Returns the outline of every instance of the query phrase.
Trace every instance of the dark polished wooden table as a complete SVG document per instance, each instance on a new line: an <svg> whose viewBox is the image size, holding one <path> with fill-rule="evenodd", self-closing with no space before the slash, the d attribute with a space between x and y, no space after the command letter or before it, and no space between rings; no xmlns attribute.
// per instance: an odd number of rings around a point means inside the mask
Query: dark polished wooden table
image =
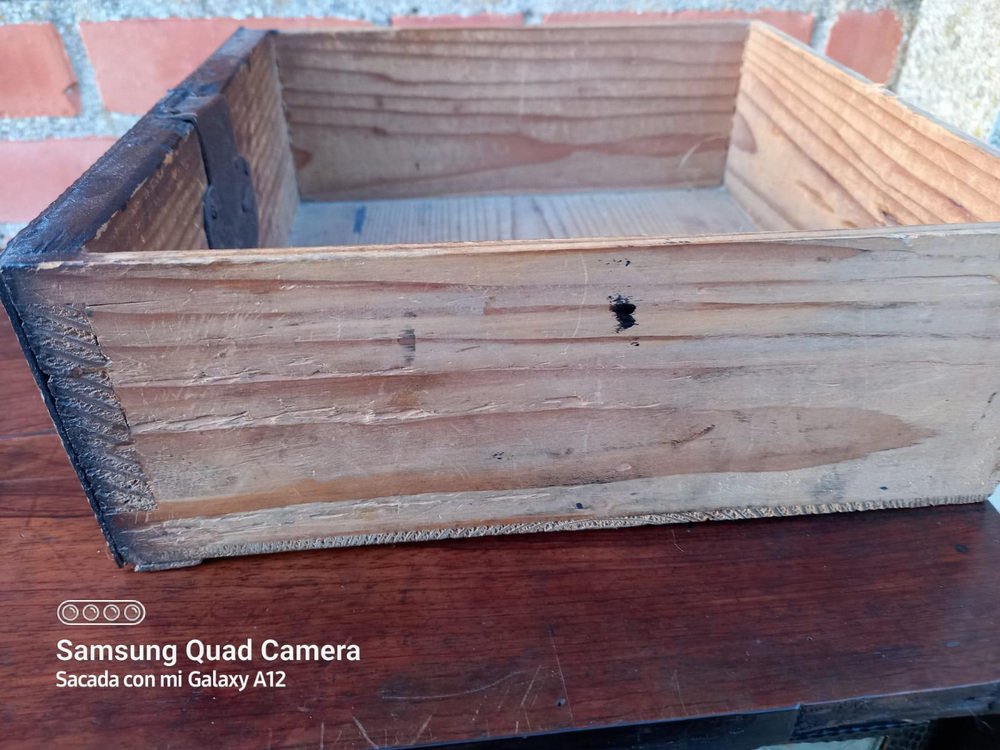
<svg viewBox="0 0 1000 750"><path fill-rule="evenodd" d="M4 318L0 332L0 594L4 622L0 630L0 746L79 748L368 748L461 742L496 748L574 747L749 748L782 740L823 738L845 733L872 734L941 717L1000 712L1000 515L989 504L819 517L542 535L312 552L209 562L195 568L143 574L118 569L110 557ZM360 662L249 663L216 667L232 674L284 668L286 688L57 688L56 671L139 673L213 668L180 661L174 670L148 664L68 664L57 659L56 643L65 638L82 643L228 643L273 638L283 643L355 643L362 650ZM57 607L64 599L138 599L146 605L147 619L137 627L69 627L57 621Z"/></svg>

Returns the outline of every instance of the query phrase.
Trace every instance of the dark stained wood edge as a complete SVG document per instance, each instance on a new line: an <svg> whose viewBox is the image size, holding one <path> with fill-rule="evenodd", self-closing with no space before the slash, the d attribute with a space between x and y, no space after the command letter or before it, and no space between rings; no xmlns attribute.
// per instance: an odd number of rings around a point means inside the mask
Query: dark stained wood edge
<svg viewBox="0 0 1000 750"><path fill-rule="evenodd" d="M220 541L227 533L231 535L265 523L274 527L292 525L299 519L287 515L289 511L304 511L300 507L239 513L215 517L192 517L147 524L123 513L114 534L126 550L126 561L133 564L137 572L153 572L195 565L208 558L242 557L253 555L377 545L391 545L548 532L587 531L673 524L759 520L839 513L871 512L983 503L987 495L963 495L890 501L846 501L806 505L770 506L735 506L710 510L681 511L625 516L600 517L584 520L556 520L482 523L477 525L455 525L439 528L418 528L396 532L328 534L303 538L229 542ZM303 506L306 513L322 503Z"/></svg>
<svg viewBox="0 0 1000 750"><path fill-rule="evenodd" d="M12 240L0 258L0 296L53 421L116 561L121 566L130 556L116 537L111 516L126 510L137 511L156 507L145 474L132 446L130 429L106 371L108 361L100 348L84 310L42 298L25 283L42 263L77 258L152 175L169 165L179 145L197 131L197 118L225 94L226 87L248 60L254 49L272 33L240 29L189 77L167 95L47 209Z"/></svg>
<svg viewBox="0 0 1000 750"><path fill-rule="evenodd" d="M1000 683L987 683L895 695L866 696L826 703L805 705L801 707L791 739L798 742L822 740L850 735L859 736L870 736L918 723L946 717L989 714L1000 712Z"/></svg>
<svg viewBox="0 0 1000 750"><path fill-rule="evenodd" d="M0 299L9 316L15 335L21 346L41 395L72 466L81 484L114 560L121 567L125 562L116 542L107 518L102 511L95 492L73 446L71 439L58 412L48 385L48 379L37 362L32 348L28 342L20 316L14 306L11 296L6 287L6 279L0 274Z"/></svg>
<svg viewBox="0 0 1000 750"><path fill-rule="evenodd" d="M543 733L470 742L422 745L421 748L447 750L636 750L643 748L662 750L756 750L761 747L784 743L789 740L797 713L795 708L779 710L707 717L654 723Z"/></svg>
<svg viewBox="0 0 1000 750"><path fill-rule="evenodd" d="M170 155L190 133L191 124L163 117L151 111L134 126L71 185L43 212L14 237L0 256L0 274L14 267L30 267L39 262L77 257L85 246L115 215L125 208L134 192L155 172L162 167Z"/></svg>
<svg viewBox="0 0 1000 750"><path fill-rule="evenodd" d="M198 69L165 96L40 215L13 238L0 258L0 271L16 267L30 267L39 262L77 257L87 244L112 217L124 208L135 191L158 169L167 163L178 145L194 131L193 119L208 103L204 100L223 94L228 84L245 63L256 46L273 33L240 28Z"/></svg>

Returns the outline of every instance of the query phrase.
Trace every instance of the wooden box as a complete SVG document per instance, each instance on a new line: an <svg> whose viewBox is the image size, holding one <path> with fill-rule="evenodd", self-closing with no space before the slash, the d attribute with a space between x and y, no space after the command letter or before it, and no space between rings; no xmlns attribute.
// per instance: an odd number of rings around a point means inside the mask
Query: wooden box
<svg viewBox="0 0 1000 750"><path fill-rule="evenodd" d="M950 131L766 26L751 22L604 28L373 30L294 34L239 33L156 107L9 246L1 261L5 300L70 455L116 556L142 569L173 567L220 555L489 534L901 507L984 500L998 482L1000 322L1000 162L997 154Z"/></svg>

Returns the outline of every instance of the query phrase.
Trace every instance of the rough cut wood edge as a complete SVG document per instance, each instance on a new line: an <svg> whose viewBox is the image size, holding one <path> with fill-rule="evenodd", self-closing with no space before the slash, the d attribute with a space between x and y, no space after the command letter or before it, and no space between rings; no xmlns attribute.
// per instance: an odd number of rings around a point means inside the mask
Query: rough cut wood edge
<svg viewBox="0 0 1000 750"><path fill-rule="evenodd" d="M205 559L319 549L332 549L384 544L414 543L517 534L565 531L580 531L713 521L735 521L868 511L921 508L945 505L980 503L987 499L986 494L957 496L764 507L738 506L713 510L676 512L589 519L495 524L371 534L354 534L262 542L222 543L215 541L223 530L240 532L284 521L280 511L265 511L214 518L179 519L137 529L124 530L117 532L126 560L134 565L135 572L150 572L197 565Z"/></svg>
<svg viewBox="0 0 1000 750"><path fill-rule="evenodd" d="M189 98L219 96L246 65L246 61L268 36L266 32L239 30L208 61L166 97L11 242L0 258L0 295L56 427L115 558L120 565L127 557L117 544L112 527L115 514L153 509L156 503L132 444L129 424L107 376L107 362L82 307L49 300L19 282L45 264L79 257L90 248L108 250L99 240L115 222L136 222L136 204L147 200L162 212L181 211L184 215L174 216L173 228L203 223L201 201L173 202L175 186L205 185L204 167L176 156L192 141L194 127L182 107ZM143 236L139 225L128 251L156 251L166 246L158 236ZM277 86L272 52L264 71L272 74L272 88ZM129 228L115 226L110 235L124 236ZM171 174L184 169L188 174Z"/></svg>
<svg viewBox="0 0 1000 750"><path fill-rule="evenodd" d="M129 201L149 181L156 182L173 155L190 135L190 125L147 116L10 243L0 260L0 294L60 437L118 564L124 562L108 523L116 507L153 508L152 494L130 447L128 424L107 378L106 362L82 309L46 302L31 294L21 294L14 279L18 272L29 273L37 264L80 256L84 246L102 233L115 216L126 214Z"/></svg>
<svg viewBox="0 0 1000 750"><path fill-rule="evenodd" d="M150 510L155 507L153 496L132 444L129 426L107 373L108 361L101 350L84 311L74 306L51 304L29 292L19 294L20 289L12 295L17 299L21 325L38 368L45 379L45 389L62 425L62 432L74 449L76 462L87 476L89 485L105 514Z"/></svg>
<svg viewBox="0 0 1000 750"><path fill-rule="evenodd" d="M751 21L723 181L730 194L764 230L795 230L1000 221L1000 151L960 131L783 32L759 21ZM866 155L852 152L854 164L834 164L818 146L826 149L829 144L810 130L800 117L811 115L812 106L832 107L846 118L884 135L896 154L885 154L900 175L895 181L885 168L866 165ZM810 146L781 129L774 121L777 111L812 139ZM932 205L924 206L896 187L898 182L922 188ZM751 87L766 92L774 101L755 103L748 92ZM787 80L803 88L804 93L770 90ZM764 162L755 156L759 143L772 147ZM850 172L856 166L874 173L877 181ZM866 124L872 115L892 123ZM886 206L898 203L901 215L896 217ZM778 65L767 59L771 52L783 58ZM868 156L883 154L873 143ZM832 130L837 126L813 115ZM844 133L838 131L834 140L839 143ZM760 79L762 71L774 81ZM796 183L789 179L789 174L800 177ZM930 169L937 176L925 178Z"/></svg>

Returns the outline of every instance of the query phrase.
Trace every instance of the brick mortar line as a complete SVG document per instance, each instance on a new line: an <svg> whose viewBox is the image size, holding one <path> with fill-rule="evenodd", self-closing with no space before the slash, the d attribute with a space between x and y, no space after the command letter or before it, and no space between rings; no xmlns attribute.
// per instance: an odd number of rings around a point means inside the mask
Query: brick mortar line
<svg viewBox="0 0 1000 750"><path fill-rule="evenodd" d="M77 85L81 104L81 111L78 115L65 117L41 116L20 118L12 117L0 117L0 139L11 141L42 140L53 138L96 137L106 136L121 137L138 118L134 116L109 112L105 108L100 93L95 72L90 62L80 30L74 3L55 3L43 17L35 20L51 23L56 29Z"/></svg>

